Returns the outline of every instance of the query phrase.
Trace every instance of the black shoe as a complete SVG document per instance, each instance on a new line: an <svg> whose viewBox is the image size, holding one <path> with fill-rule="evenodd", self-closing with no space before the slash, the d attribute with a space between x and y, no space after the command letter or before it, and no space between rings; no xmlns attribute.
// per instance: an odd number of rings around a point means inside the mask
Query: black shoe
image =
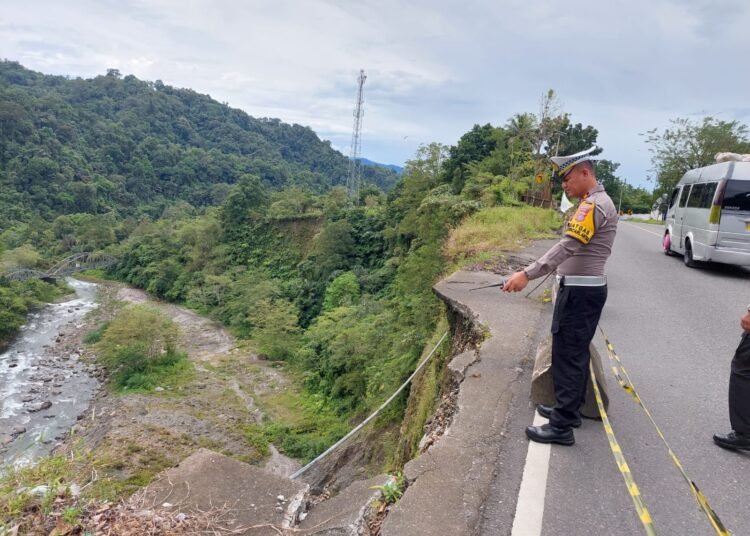
<svg viewBox="0 0 750 536"><path fill-rule="evenodd" d="M548 419L549 419L552 413L553 408L551 406L547 406L540 404L536 406L536 410L539 415ZM580 416L577 420L572 423L572 427L577 428L581 427L581 421Z"/></svg>
<svg viewBox="0 0 750 536"><path fill-rule="evenodd" d="M721 447L734 450L750 450L750 435L742 434L732 431L726 434L715 434L713 437L714 442Z"/></svg>
<svg viewBox="0 0 750 536"><path fill-rule="evenodd" d="M554 427L549 424L545 424L541 426L530 426L526 428L526 436L533 441L540 443L555 443L569 446L575 444L575 439L572 429L563 429Z"/></svg>

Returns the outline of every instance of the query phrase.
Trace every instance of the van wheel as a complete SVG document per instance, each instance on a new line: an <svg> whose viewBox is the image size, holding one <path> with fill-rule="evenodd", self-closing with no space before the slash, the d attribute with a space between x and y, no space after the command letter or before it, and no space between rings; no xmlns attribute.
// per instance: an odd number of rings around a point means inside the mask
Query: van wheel
<svg viewBox="0 0 750 536"><path fill-rule="evenodd" d="M693 268L697 266L697 262L693 259L692 248L689 240L685 240L685 252L683 258L685 266Z"/></svg>
<svg viewBox="0 0 750 536"><path fill-rule="evenodd" d="M670 256L674 253L671 249L671 238L669 233L668 232L664 234L662 245L665 255Z"/></svg>

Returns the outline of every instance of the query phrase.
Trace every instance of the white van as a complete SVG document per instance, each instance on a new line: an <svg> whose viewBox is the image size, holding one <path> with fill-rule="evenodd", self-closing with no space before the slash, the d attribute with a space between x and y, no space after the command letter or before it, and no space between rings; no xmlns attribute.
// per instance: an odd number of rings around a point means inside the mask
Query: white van
<svg viewBox="0 0 750 536"><path fill-rule="evenodd" d="M688 171L679 182L672 193L666 215L663 248L667 255L681 253L687 266L695 266L697 261L714 262L738 265L750 265L750 162L731 162L720 163Z"/></svg>

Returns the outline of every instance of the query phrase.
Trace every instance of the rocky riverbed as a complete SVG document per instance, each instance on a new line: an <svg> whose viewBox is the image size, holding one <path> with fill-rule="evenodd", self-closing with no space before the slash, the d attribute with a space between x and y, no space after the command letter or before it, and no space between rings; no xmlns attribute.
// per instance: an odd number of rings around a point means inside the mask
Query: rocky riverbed
<svg viewBox="0 0 750 536"><path fill-rule="evenodd" d="M97 307L96 298L97 285L71 279L67 282L76 292L75 297L63 302L49 305L31 315L12 344L0 357L0 452L4 464L24 464L51 451L65 436L80 414L85 410L100 386L98 379L104 373L97 366L82 359L84 349L79 336L87 324L87 315Z"/></svg>
<svg viewBox="0 0 750 536"><path fill-rule="evenodd" d="M266 452L248 433L248 429L262 421L264 413L256 401L282 393L290 386L282 371L273 364L259 358L244 344L236 340L219 324L182 307L152 300L145 292L110 282L102 282L92 288L98 291L97 303L83 304L68 302L54 306L49 317L56 318L62 310L75 316L58 323L57 330L50 325L50 334L32 371L25 357L12 349L5 356L2 370L28 368L28 385L11 395L15 417L4 417L0 422L0 442L5 443L3 456L7 464L51 452L65 454L87 452L103 470L99 475L123 481L139 482L166 467L173 466L202 446L241 460L264 465L268 470L287 475L299 468L299 463L280 454L271 445ZM193 370L192 378L176 388L158 388L148 393L113 392L106 384L106 372L97 367L93 349L82 342L84 335L109 320L127 303L147 303L158 308L180 327L179 348L188 354ZM29 328L37 330L48 317L30 318ZM31 428L31 422L44 423L44 429Z"/></svg>

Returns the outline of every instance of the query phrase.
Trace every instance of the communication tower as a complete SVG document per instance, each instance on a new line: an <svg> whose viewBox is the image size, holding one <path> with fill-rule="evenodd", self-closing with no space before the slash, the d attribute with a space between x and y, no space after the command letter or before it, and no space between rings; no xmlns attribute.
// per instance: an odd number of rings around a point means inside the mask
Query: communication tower
<svg viewBox="0 0 750 536"><path fill-rule="evenodd" d="M361 164L360 160L362 120L364 112L363 103L363 88L366 78L364 70L360 70L358 81L358 88L356 104L353 114L354 116L354 122L350 152L349 171L347 181L347 192L356 205L358 201L361 178Z"/></svg>

